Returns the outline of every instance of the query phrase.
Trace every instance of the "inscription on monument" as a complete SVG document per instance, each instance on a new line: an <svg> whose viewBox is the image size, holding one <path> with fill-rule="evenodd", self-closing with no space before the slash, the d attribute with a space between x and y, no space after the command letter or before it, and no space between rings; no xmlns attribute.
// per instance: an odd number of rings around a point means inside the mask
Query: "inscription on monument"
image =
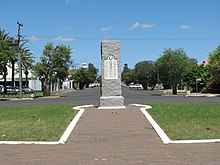
<svg viewBox="0 0 220 165"><path fill-rule="evenodd" d="M118 79L118 65L117 61L114 57L114 56L111 55L106 58L108 59L105 59L104 64L104 78L107 79Z"/></svg>

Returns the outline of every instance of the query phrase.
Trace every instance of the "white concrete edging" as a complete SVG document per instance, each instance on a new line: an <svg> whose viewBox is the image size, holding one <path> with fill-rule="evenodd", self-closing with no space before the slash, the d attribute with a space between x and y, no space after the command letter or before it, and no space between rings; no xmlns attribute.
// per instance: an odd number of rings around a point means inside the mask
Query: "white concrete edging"
<svg viewBox="0 0 220 165"><path fill-rule="evenodd" d="M59 141L54 141L50 142L52 141L47 142L43 141L0 141L0 144L34 144L49 145L54 144L52 145L59 144L65 144L65 143L73 130L80 118L85 110L84 108L89 107L93 107L93 105L85 105L81 106L73 107L74 110L79 110L79 111L75 117L73 119L61 137Z"/></svg>
<svg viewBox="0 0 220 165"><path fill-rule="evenodd" d="M131 104L135 106L141 107L140 109L141 111L150 123L157 133L163 142L165 144L171 143L170 142L171 140L169 138L160 127L156 122L150 115L147 111L147 109L151 109L152 107L147 105L135 104Z"/></svg>
<svg viewBox="0 0 220 165"><path fill-rule="evenodd" d="M220 139L215 139L199 140L170 140L169 138L156 122L147 111L147 109L151 109L152 107L147 105L137 104L130 104L132 105L141 107L140 109L144 115L150 123L157 133L165 145L166 144L185 144L202 143L220 143Z"/></svg>
<svg viewBox="0 0 220 165"><path fill-rule="evenodd" d="M71 122L67 128L64 133L61 137L59 141L60 144L65 144L65 143L73 130L80 118L84 112L86 110L83 108L89 107L93 107L93 105L83 105L85 106L81 106L73 107L74 110L79 110L79 111L72 121Z"/></svg>

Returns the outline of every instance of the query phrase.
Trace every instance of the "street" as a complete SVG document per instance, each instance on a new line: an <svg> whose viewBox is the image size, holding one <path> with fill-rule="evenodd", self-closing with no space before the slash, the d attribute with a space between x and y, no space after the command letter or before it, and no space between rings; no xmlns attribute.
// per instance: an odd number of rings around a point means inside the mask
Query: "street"
<svg viewBox="0 0 220 165"><path fill-rule="evenodd" d="M92 104L96 106L100 105L99 104L100 90L99 86L94 88L88 88L84 90L75 91L71 91L66 93L61 93L61 97L59 98L39 98L32 100L22 100L4 101L0 101L0 106L19 106L43 104ZM161 92L156 91L134 90L130 89L126 87L122 87L122 95L124 96L125 100L125 105L131 104L134 103L138 103L143 104L155 102L162 102L166 103L168 102L172 103L176 102L199 103L215 103L219 104L220 102L220 97L195 97L173 96L166 96Z"/></svg>

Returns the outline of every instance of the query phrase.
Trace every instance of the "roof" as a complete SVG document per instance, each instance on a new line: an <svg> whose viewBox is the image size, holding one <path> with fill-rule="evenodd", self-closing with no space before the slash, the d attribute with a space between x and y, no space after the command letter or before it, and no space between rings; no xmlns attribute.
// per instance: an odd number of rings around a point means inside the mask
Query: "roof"
<svg viewBox="0 0 220 165"><path fill-rule="evenodd" d="M68 70L68 74L70 75L74 75L78 70Z"/></svg>

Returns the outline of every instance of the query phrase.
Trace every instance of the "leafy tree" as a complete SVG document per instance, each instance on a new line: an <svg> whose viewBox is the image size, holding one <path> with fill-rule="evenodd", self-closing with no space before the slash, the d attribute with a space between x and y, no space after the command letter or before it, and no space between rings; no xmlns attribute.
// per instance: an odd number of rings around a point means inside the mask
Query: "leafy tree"
<svg viewBox="0 0 220 165"><path fill-rule="evenodd" d="M220 82L220 44L214 51L209 54L209 65L211 69L212 73L211 71L213 78L212 76L213 80L214 80L218 82Z"/></svg>
<svg viewBox="0 0 220 165"><path fill-rule="evenodd" d="M88 69L82 68L77 71L73 76L73 77L76 81L77 82L79 83L79 88L82 89L86 86L87 88L91 82L92 83L96 80L97 80L98 69L94 67L94 65L90 63L89 62Z"/></svg>
<svg viewBox="0 0 220 165"><path fill-rule="evenodd" d="M89 83L94 82L92 76L91 72L88 71L90 70L83 68L79 69L73 76L73 77L76 81L77 82L79 83L79 89L83 89L84 87L89 85Z"/></svg>
<svg viewBox="0 0 220 165"><path fill-rule="evenodd" d="M197 82L198 87L198 91L205 90L205 88L211 77L210 76L210 71L209 67L204 67L204 65L199 65L195 64L191 69L187 75L186 74L186 78L185 80L189 86L193 88L193 91L196 91L196 81L197 79L201 79L201 81Z"/></svg>
<svg viewBox="0 0 220 165"><path fill-rule="evenodd" d="M89 83L92 83L96 81L97 79L98 73L98 69L91 63L89 63L88 66L88 71L90 72L91 78L90 76L91 82Z"/></svg>
<svg viewBox="0 0 220 165"><path fill-rule="evenodd" d="M155 62L153 61L144 61L137 63L135 66L134 73L135 81L138 83L142 84L143 88L146 90L149 85L153 85L153 84L155 81L156 76L155 75Z"/></svg>
<svg viewBox="0 0 220 165"><path fill-rule="evenodd" d="M123 82L127 85L128 85L133 82L135 82L134 77L134 70L132 69L128 69L128 70L122 73L122 82Z"/></svg>
<svg viewBox="0 0 220 165"><path fill-rule="evenodd" d="M173 93L173 94L177 94L177 84L180 84L181 82L188 73L189 70L192 66L192 62L186 54L186 52L182 49L177 49L173 50L171 49L167 49L163 52L163 56L160 57L156 62L156 67L160 74L160 79L164 84L168 84L172 87Z"/></svg>
<svg viewBox="0 0 220 165"><path fill-rule="evenodd" d="M98 75L97 82L101 84L102 82L102 75L100 75L99 77Z"/></svg>
<svg viewBox="0 0 220 165"><path fill-rule="evenodd" d="M129 66L126 64L125 63L121 76L122 82L123 82L127 85L128 85L133 82L134 82L133 76L134 74L134 70L133 70L127 67Z"/></svg>
<svg viewBox="0 0 220 165"><path fill-rule="evenodd" d="M71 55L71 48L63 45L58 46L54 47L52 43L47 43L49 44L46 44L44 49L43 52L43 56L41 57L41 61L36 63L36 64L34 67L35 70L37 75L40 77L43 84L43 92L44 96L49 96L50 94L50 85L51 81L56 79L57 78L61 79L59 80L64 80L67 76L69 67L72 63L70 53Z"/></svg>
<svg viewBox="0 0 220 165"><path fill-rule="evenodd" d="M207 85L207 91L209 92L213 92L215 93L220 91L220 44L214 51L209 54L209 64L205 67L208 67L210 70L210 76L211 76L210 80Z"/></svg>

